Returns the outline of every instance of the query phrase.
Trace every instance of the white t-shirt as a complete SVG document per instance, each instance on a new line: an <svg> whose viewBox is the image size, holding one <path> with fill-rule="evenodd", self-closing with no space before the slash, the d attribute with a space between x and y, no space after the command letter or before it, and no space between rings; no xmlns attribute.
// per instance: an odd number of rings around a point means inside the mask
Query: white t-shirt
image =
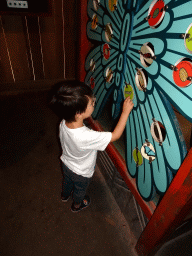
<svg viewBox="0 0 192 256"><path fill-rule="evenodd" d="M60 124L59 134L62 150L61 160L70 170L79 175L90 178L93 175L96 162L97 151L104 151L106 147L107 147L111 140L112 134L111 132L101 132L92 130L85 126L79 128L73 129L68 128L65 124L65 119Z"/></svg>

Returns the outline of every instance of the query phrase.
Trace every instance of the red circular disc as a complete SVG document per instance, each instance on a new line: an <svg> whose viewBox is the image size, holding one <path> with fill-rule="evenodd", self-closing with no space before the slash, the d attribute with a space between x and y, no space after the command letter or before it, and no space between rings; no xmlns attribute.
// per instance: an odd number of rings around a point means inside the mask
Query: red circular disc
<svg viewBox="0 0 192 256"><path fill-rule="evenodd" d="M178 70L177 71L173 71L173 77L175 84L179 86L180 87L185 87L190 85L191 83L191 81L187 80L188 77L192 77L192 63L189 61L182 61L180 62L176 65L176 66Z"/></svg>
<svg viewBox="0 0 192 256"><path fill-rule="evenodd" d="M103 55L106 60L108 60L110 56L110 48L108 44L106 42L103 47Z"/></svg>
<svg viewBox="0 0 192 256"><path fill-rule="evenodd" d="M149 25L152 27L157 26L162 19L164 15L164 11L161 11L162 9L165 5L163 0L158 0L154 5L151 10L149 14L150 16L150 18L148 20Z"/></svg>
<svg viewBox="0 0 192 256"><path fill-rule="evenodd" d="M90 85L93 90L95 86L95 80L92 76L90 79Z"/></svg>

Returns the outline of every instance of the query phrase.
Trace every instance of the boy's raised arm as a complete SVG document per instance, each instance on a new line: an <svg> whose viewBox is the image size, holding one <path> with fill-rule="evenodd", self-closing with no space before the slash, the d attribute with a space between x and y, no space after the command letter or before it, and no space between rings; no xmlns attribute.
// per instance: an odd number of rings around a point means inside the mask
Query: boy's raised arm
<svg viewBox="0 0 192 256"><path fill-rule="evenodd" d="M123 109L119 120L113 132L112 133L112 137L110 142L113 142L119 139L121 136L125 128L127 121L127 120L132 109L134 105L131 99L129 98L130 97L126 98L123 105Z"/></svg>

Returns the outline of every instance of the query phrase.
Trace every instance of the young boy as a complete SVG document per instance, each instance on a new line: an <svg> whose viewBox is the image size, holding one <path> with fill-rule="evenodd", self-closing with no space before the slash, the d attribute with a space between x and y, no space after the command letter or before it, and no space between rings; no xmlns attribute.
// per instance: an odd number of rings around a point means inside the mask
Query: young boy
<svg viewBox="0 0 192 256"><path fill-rule="evenodd" d="M129 115L133 107L133 102L128 98L124 101L123 108L120 118L113 132L101 132L92 130L86 127L83 122L86 118L90 117L94 110L95 100L96 100L90 87L81 82L75 81L68 82L60 82L55 86L59 87L52 98L51 103L52 108L62 119L59 129L59 134L62 150L61 161L62 163L63 177L61 198L65 203L69 198L73 190L73 202L71 208L72 212L78 212L90 205L90 198L86 195L86 191L93 175L96 163L97 151L104 151L108 144L119 139L123 132Z"/></svg>

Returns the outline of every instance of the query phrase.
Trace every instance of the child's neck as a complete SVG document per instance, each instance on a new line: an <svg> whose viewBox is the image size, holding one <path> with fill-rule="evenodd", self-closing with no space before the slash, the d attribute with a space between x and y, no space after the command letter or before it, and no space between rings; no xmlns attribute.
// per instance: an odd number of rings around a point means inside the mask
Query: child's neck
<svg viewBox="0 0 192 256"><path fill-rule="evenodd" d="M79 128L85 126L83 124L83 120L78 120L80 121L70 122L72 123L65 122L66 126L71 129L74 129Z"/></svg>

